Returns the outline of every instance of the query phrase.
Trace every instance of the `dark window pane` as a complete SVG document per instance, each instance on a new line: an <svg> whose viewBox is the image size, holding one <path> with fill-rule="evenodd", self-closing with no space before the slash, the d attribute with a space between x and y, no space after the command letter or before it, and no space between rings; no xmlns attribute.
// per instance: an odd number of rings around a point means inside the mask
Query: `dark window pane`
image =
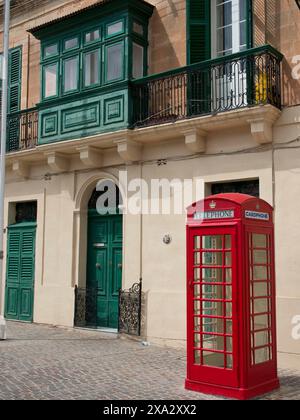
<svg viewBox="0 0 300 420"><path fill-rule="evenodd" d="M224 183L212 184L212 193L213 195L217 194L228 193L238 193L247 194L259 198L259 180L255 180L251 181L243 181Z"/></svg>

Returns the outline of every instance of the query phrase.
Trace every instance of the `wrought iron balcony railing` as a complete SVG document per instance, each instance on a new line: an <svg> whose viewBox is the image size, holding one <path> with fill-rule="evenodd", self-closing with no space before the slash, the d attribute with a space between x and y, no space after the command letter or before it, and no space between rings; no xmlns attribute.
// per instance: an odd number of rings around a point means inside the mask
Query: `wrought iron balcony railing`
<svg viewBox="0 0 300 420"><path fill-rule="evenodd" d="M173 70L169 72L137 80L132 83L133 117L133 127L141 127L210 114L218 113L258 105L270 104L281 109L281 63L283 56L271 46L264 46L228 56Z"/></svg>
<svg viewBox="0 0 300 420"><path fill-rule="evenodd" d="M38 112L36 108L33 108L8 115L8 129L7 148L7 152L11 152L21 150L33 148L37 145L38 139Z"/></svg>

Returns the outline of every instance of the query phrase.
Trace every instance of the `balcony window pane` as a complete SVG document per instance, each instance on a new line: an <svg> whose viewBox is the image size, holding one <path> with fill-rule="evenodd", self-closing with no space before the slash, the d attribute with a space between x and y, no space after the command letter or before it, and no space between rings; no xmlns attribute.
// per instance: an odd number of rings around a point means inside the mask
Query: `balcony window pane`
<svg viewBox="0 0 300 420"><path fill-rule="evenodd" d="M100 39L100 30L99 29L86 33L85 38L85 42L88 43L96 41Z"/></svg>
<svg viewBox="0 0 300 420"><path fill-rule="evenodd" d="M222 27L227 26L232 24L232 1L229 1L225 2L222 0L218 0L217 3L217 25L218 27Z"/></svg>
<svg viewBox="0 0 300 420"><path fill-rule="evenodd" d="M58 45L56 44L52 44L54 45L50 45L45 48L44 53L45 58L53 56L58 54Z"/></svg>
<svg viewBox="0 0 300 420"><path fill-rule="evenodd" d="M97 84L100 82L100 57L99 50L85 54L85 87Z"/></svg>
<svg viewBox="0 0 300 420"><path fill-rule="evenodd" d="M144 69L144 48L141 46L135 43L133 43L133 78L139 78L143 77Z"/></svg>
<svg viewBox="0 0 300 420"><path fill-rule="evenodd" d="M110 36L123 32L123 21L119 21L119 22L114 23L107 26L107 35Z"/></svg>
<svg viewBox="0 0 300 420"><path fill-rule="evenodd" d="M64 62L64 92L67 92L78 89L78 57L74 57L69 59Z"/></svg>
<svg viewBox="0 0 300 420"><path fill-rule="evenodd" d="M240 23L240 49L243 50L247 48L247 22L245 21Z"/></svg>
<svg viewBox="0 0 300 420"><path fill-rule="evenodd" d="M143 26L139 23L138 22L134 22L133 25L133 31L138 34L142 36L144 35L144 30Z"/></svg>
<svg viewBox="0 0 300 420"><path fill-rule="evenodd" d="M65 41L65 42L64 46L65 50L77 48L78 46L78 38L77 37L70 39Z"/></svg>
<svg viewBox="0 0 300 420"><path fill-rule="evenodd" d="M247 0L239 0L240 8L240 21L246 20L247 18L247 17L248 9L247 11L248 4Z"/></svg>
<svg viewBox="0 0 300 420"><path fill-rule="evenodd" d="M107 81L111 81L116 80L121 78L123 73L123 44L117 44L107 47L107 72L106 79Z"/></svg>
<svg viewBox="0 0 300 420"><path fill-rule="evenodd" d="M54 65L50 65L45 68L45 96L46 98L54 96L58 95L57 94L57 64L52 64Z"/></svg>
<svg viewBox="0 0 300 420"><path fill-rule="evenodd" d="M244 50L247 46L247 21L248 15L247 4L248 4L247 0L212 0L212 21L215 22L213 29L213 44L216 56L223 56Z"/></svg>

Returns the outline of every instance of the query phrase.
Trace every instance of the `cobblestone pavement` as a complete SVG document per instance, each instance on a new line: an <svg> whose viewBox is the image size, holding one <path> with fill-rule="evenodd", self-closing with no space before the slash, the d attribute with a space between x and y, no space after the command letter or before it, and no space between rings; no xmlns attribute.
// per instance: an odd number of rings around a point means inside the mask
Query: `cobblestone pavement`
<svg viewBox="0 0 300 420"><path fill-rule="evenodd" d="M0 343L0 399L21 399L50 400L65 399L82 400L139 399L202 400L214 398L184 390L183 384L185 376L185 356L183 351L153 346L145 347L141 343L129 340L117 339L110 335L104 335L97 332L57 328L45 326L23 324L9 322L8 327L8 340ZM300 399L300 372L282 370L280 373L282 386L280 390L264 398L266 399Z"/></svg>

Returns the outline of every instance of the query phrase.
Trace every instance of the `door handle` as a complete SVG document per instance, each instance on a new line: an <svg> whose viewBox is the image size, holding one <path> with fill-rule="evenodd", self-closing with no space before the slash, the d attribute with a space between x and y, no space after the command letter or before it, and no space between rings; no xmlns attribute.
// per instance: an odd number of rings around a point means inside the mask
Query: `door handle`
<svg viewBox="0 0 300 420"><path fill-rule="evenodd" d="M99 270L102 268L101 265L102 264L96 263L96 269L100 269Z"/></svg>
<svg viewBox="0 0 300 420"><path fill-rule="evenodd" d="M122 269L122 263L119 263L118 265L118 269Z"/></svg>

